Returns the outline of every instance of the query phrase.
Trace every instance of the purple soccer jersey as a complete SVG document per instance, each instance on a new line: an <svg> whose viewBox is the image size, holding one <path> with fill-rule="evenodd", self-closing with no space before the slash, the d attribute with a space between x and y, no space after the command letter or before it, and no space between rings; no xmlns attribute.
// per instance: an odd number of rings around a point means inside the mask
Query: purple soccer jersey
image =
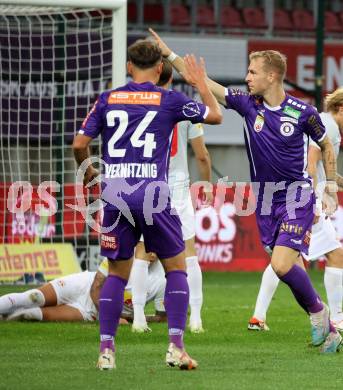
<svg viewBox="0 0 343 390"><path fill-rule="evenodd" d="M317 143L324 139L326 132L319 115L314 107L288 94L279 107L269 107L260 96L253 96L243 91L235 89L226 89L226 96L227 108L236 110L244 119L245 140L250 164L251 177L252 181L265 182L280 182L284 181L289 184L295 181L304 181L311 182L306 171L309 136Z"/></svg>
<svg viewBox="0 0 343 390"><path fill-rule="evenodd" d="M161 259L172 257L185 250L179 217L171 212L168 184L167 180L172 132L177 122L188 120L194 123L203 122L208 112L207 106L192 100L180 92L161 89L150 82L140 83L129 82L128 84L115 90L103 92L84 121L78 133L94 138L101 134L102 140L102 155L105 165L102 178L102 199L105 203L101 240L101 254L111 259L127 259L131 257L141 234L143 234L147 250L155 252Z"/></svg>
<svg viewBox="0 0 343 390"><path fill-rule="evenodd" d="M140 83L129 82L128 84L115 90L104 92L99 98L83 123L79 133L94 138L101 134L102 140L102 157L105 163L105 168L103 181L112 189L129 185L133 192L125 199L132 208L141 208L146 187L150 183L155 181L166 182L169 162L171 140L173 128L177 122L189 120L193 123L203 122L209 109L204 105L196 102L179 92L168 90L158 87L150 82ZM105 195L105 201L111 203L110 196Z"/></svg>
<svg viewBox="0 0 343 390"><path fill-rule="evenodd" d="M269 107L260 96L254 96L238 89L226 89L226 96L227 108L236 110L244 119L244 134L250 167L251 181L260 183L260 191L256 194L257 202L256 216L263 245L272 248L276 245L287 246L307 253L308 243L306 238L309 234L314 217L313 210L314 197L311 190L312 182L306 171L309 136L317 143L324 139L326 132L319 115L314 107L292 96L287 95L279 107ZM289 203L298 202L302 191L308 198L307 204L302 204L294 215L289 215ZM278 191L268 193L268 183L280 183ZM266 208L263 204L266 200L272 203L269 213L262 212ZM297 181L299 185L294 186Z"/></svg>

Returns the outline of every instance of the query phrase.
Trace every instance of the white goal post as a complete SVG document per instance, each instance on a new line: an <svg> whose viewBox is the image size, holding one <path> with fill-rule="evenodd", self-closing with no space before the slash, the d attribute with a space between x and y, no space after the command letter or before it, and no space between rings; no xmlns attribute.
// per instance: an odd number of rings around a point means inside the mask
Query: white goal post
<svg viewBox="0 0 343 390"><path fill-rule="evenodd" d="M9 244L44 243L48 244L65 243L72 244L79 258L87 268L98 261L99 234L91 229L81 214L68 206L76 204L76 187L75 180L77 168L71 146L75 134L101 92L126 84L127 22L127 0L0 0L0 239L0 258L5 246ZM48 192L56 200L55 212L49 215L37 211L37 204L49 209L49 204L40 196L43 184L48 184ZM8 206L8 199L13 199L19 204L29 203L28 208L19 212ZM98 138L91 143L91 155L100 154L100 143ZM92 190L87 193L88 205L95 201L99 194ZM11 198L12 188L20 189ZM94 214L99 222L101 218L100 213Z"/></svg>

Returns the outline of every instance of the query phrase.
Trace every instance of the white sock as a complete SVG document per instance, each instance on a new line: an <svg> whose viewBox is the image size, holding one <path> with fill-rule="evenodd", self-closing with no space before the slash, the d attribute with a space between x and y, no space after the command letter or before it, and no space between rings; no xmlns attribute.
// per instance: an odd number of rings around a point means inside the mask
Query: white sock
<svg viewBox="0 0 343 390"><path fill-rule="evenodd" d="M134 324L142 326L146 325L146 320L144 312L144 308L146 303L148 287L148 276L149 262L144 260L138 259L134 259L134 260L130 275L130 279L132 287L132 298L134 313Z"/></svg>
<svg viewBox="0 0 343 390"><path fill-rule="evenodd" d="M0 314L9 314L19 309L35 307L44 306L45 302L45 298L43 294L40 290L36 289L32 289L22 293L13 293L5 295L0 298Z"/></svg>
<svg viewBox="0 0 343 390"><path fill-rule="evenodd" d="M256 302L255 310L253 316L258 319L264 321L266 320L266 314L273 296L276 290L279 283L279 279L272 267L270 263L265 270L263 274L260 288Z"/></svg>
<svg viewBox="0 0 343 390"><path fill-rule="evenodd" d="M190 324L201 324L201 309L203 301L202 284L202 274L200 266L198 262L198 256L186 257L186 266L187 278L189 286L190 296L189 302L191 310L190 320Z"/></svg>
<svg viewBox="0 0 343 390"><path fill-rule="evenodd" d="M327 295L328 302L330 311L330 317L333 321L338 322L343 320L342 306L343 294L343 269L339 268L331 267L325 267L324 279L324 283Z"/></svg>
<svg viewBox="0 0 343 390"><path fill-rule="evenodd" d="M25 320L31 320L42 321L43 319L43 315L42 311L40 307L32 307L34 308L25 309L21 309L17 310L10 315L7 319L8 321Z"/></svg>

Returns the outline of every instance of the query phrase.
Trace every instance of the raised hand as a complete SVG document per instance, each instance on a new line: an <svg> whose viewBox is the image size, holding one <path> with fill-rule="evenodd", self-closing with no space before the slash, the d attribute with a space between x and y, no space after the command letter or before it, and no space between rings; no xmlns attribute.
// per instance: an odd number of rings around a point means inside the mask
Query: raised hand
<svg viewBox="0 0 343 390"><path fill-rule="evenodd" d="M189 55L186 55L184 58L185 70L181 73L186 82L195 87L197 87L202 84L206 82L207 74L206 75L205 61L201 56L199 64L196 58L193 54Z"/></svg>
<svg viewBox="0 0 343 390"><path fill-rule="evenodd" d="M161 38L152 28L149 28L149 31L160 48L162 52L162 56L164 57L168 57L170 55L172 51Z"/></svg>

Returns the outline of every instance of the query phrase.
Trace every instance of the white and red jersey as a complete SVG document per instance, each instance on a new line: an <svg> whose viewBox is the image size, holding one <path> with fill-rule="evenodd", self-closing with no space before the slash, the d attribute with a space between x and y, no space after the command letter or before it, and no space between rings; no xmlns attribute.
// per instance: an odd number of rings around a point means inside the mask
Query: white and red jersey
<svg viewBox="0 0 343 390"><path fill-rule="evenodd" d="M320 113L320 117L325 127L328 136L333 144L335 156L337 161L340 149L341 139L340 131L338 125L333 117L331 113L324 112ZM325 187L326 180L326 176L323 161L319 160L317 164L317 182L322 184L317 184L316 193L318 199L323 200L323 194ZM310 145L320 149L316 142L310 139Z"/></svg>
<svg viewBox="0 0 343 390"><path fill-rule="evenodd" d="M189 174L187 152L187 148L188 140L196 138L205 134L201 123L193 124L189 121L181 121L174 128L171 149L168 179L169 188L180 187L189 187Z"/></svg>

